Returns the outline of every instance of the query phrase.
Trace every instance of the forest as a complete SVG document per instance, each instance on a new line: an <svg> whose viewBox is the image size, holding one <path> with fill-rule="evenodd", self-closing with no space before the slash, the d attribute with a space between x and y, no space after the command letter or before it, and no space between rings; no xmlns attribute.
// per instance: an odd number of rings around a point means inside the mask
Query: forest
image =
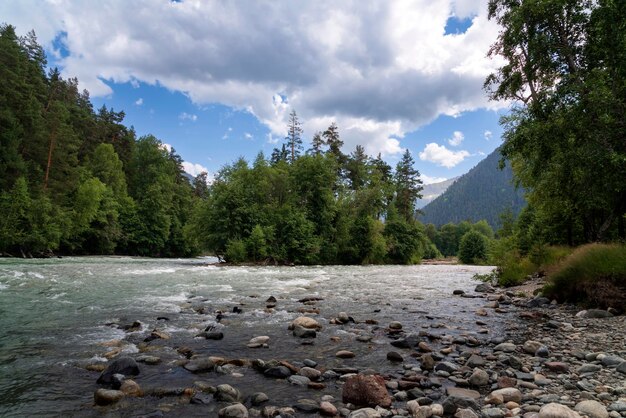
<svg viewBox="0 0 626 418"><path fill-rule="evenodd" d="M24 257L60 254L118 254L160 257L175 257L209 253L231 262L293 263L306 264L416 263L423 257L433 258L441 254L416 218L415 202L423 186L408 149L394 169L379 156L372 159L359 145L349 156L343 153L339 128L334 124L313 136L310 149L304 151L301 124L295 111L291 111L285 143L267 159L261 152L252 164L242 159L222 168L209 186L205 172L190 182L183 171L179 155L152 135L139 137L123 124L124 112L103 107L94 111L87 91L78 91L78 79L63 80L56 68L46 72L46 57L33 32L18 38L12 25L0 27L0 138L1 142L0 167L0 253Z"/></svg>

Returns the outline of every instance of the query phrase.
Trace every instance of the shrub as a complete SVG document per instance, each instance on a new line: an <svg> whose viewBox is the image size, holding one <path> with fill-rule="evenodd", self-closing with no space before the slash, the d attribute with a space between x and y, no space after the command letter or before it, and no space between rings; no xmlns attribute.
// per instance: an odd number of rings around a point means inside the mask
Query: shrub
<svg viewBox="0 0 626 418"><path fill-rule="evenodd" d="M464 234L461 240L459 250L458 256L461 261L466 264L471 264L484 263L487 258L487 254L488 242L486 237L482 234L474 230L471 230Z"/></svg>
<svg viewBox="0 0 626 418"><path fill-rule="evenodd" d="M578 248L560 263L548 270L549 283L544 290L544 294L557 300L577 303L604 308L612 307L623 311L626 307L626 245L590 244Z"/></svg>
<svg viewBox="0 0 626 418"><path fill-rule="evenodd" d="M230 240L226 246L225 260L230 263L239 263L245 261L247 257L246 247L243 241L239 240Z"/></svg>

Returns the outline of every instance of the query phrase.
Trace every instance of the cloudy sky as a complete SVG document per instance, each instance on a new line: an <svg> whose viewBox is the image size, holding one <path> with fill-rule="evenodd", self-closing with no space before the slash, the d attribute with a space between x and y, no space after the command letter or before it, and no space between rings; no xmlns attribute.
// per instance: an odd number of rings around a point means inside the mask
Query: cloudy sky
<svg viewBox="0 0 626 418"><path fill-rule="evenodd" d="M506 111L504 103L488 102L482 87L485 76L499 64L485 56L499 29L486 18L486 0L303 1L283 0L254 1L148 0L89 1L71 0L3 0L0 4L0 19L17 27L18 34L34 29L47 52L50 66L58 66L66 77L78 77L81 87L88 89L97 108L103 104L126 112L126 124L134 126L139 135L151 133L174 147L186 162L186 170L193 174L205 169L211 173L240 156L252 159L260 150L268 154L284 140L288 113L294 108L303 123L305 141L335 120L348 153L361 143L371 155L380 153L393 165L408 147L426 183L465 173L501 143L498 117Z"/></svg>

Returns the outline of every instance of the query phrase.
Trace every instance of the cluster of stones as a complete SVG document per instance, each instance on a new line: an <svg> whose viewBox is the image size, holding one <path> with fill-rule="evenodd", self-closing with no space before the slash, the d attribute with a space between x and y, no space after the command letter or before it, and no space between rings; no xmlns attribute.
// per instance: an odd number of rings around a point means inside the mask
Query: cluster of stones
<svg viewBox="0 0 626 418"><path fill-rule="evenodd" d="M259 392L244 396L241 390L225 384L215 386L197 380L192 387L143 390L133 377L140 375L139 362L149 366L161 363L160 357L143 354L135 357L118 357L110 362L97 381L102 387L94 391L95 404L101 406L114 404L125 398L147 396L180 396L197 405L220 405L217 414L222 417L289 417L317 413L324 416L343 416L357 418L408 416L422 418L453 416L457 418L500 418L520 416L527 418L626 418L626 342L624 317L614 316L611 312L591 310L576 314L571 307L556 304L544 298L522 299L509 292L498 292L487 284L477 286L475 294L468 295L461 291L453 292L461 297L484 298L486 303L475 311L478 335L444 336L426 331L408 332L399 321L390 322L385 330L391 347L385 358L397 367L397 373L380 375L376 370L345 367L326 368L310 359L295 363L282 360L236 359L197 355L181 346L177 352L183 358L173 363L194 374L211 372L237 374L237 369L244 367L254 370L265 378L281 380L288 384L316 390L326 389L328 381L341 388L340 395L311 396L318 399L299 399L292 405L274 406L266 394ZM299 316L287 328L305 344L310 344L324 328L317 320L309 316ZM489 337L488 319L495 316L503 316L508 325L505 335ZM269 348L271 338L263 335L254 337L246 344L248 348ZM340 326L356 322L348 313L340 312L329 324ZM208 327L199 337L216 340L223 339L223 332ZM335 358L347 359L355 357L354 351L343 349L335 352ZM166 333L155 329L146 340L169 339ZM300 300L307 306L315 305L320 299L312 297ZM278 301L271 296L267 301L267 309L273 309ZM114 358L124 350L116 346L110 353ZM370 336L356 341L370 342ZM133 323L131 331L142 324Z"/></svg>

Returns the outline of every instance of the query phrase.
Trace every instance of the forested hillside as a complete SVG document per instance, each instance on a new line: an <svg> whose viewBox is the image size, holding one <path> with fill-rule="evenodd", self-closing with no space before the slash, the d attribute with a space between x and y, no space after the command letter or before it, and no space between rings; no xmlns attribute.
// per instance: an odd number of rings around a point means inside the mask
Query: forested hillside
<svg viewBox="0 0 626 418"><path fill-rule="evenodd" d="M485 219L494 229L500 227L500 214L510 209L516 216L525 205L523 189L516 189L513 184L513 174L509 164L503 169L499 170L500 150L497 149L464 175L458 179L442 194L422 209L424 214L420 219L424 224L432 223L439 226L449 223L457 223L467 220L473 222Z"/></svg>
<svg viewBox="0 0 626 418"><path fill-rule="evenodd" d="M21 256L39 256L57 252L65 254L111 254L115 253L152 256L185 256L198 252L183 235L183 230L198 194L206 185L194 188L183 174L180 157L153 136L137 138L133 129L123 125L124 113L105 108L94 110L87 91L79 92L77 79L63 80L56 68L46 72L46 57L33 32L24 37L18 37L13 26L3 25L0 29L0 186L0 253Z"/></svg>
<svg viewBox="0 0 626 418"><path fill-rule="evenodd" d="M416 206L419 210L439 196L452 184L459 178L455 177L441 182L428 184L424 185L422 192L422 197L416 201Z"/></svg>

